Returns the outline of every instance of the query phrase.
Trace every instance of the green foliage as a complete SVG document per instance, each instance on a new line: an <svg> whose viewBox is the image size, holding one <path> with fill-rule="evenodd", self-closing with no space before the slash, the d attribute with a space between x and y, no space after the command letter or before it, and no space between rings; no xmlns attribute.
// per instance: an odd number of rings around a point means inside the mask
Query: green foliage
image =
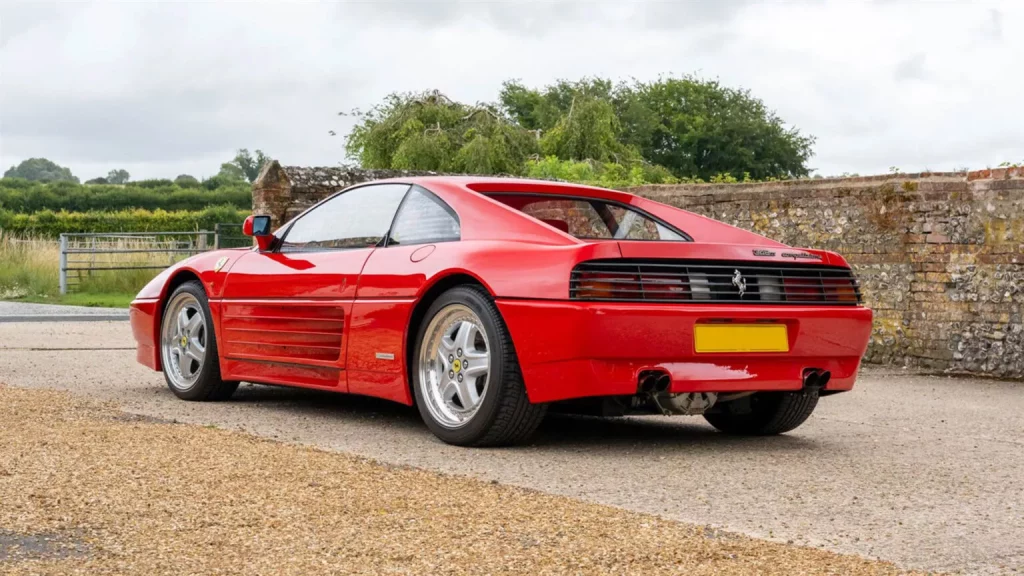
<svg viewBox="0 0 1024 576"><path fill-rule="evenodd" d="M452 101L436 91L419 94L391 94L384 102L365 113L354 112L360 120L346 140L346 153L366 168L388 168L486 174L521 174L526 158L539 151L535 134L512 123L493 106L470 106Z"/></svg>
<svg viewBox="0 0 1024 576"><path fill-rule="evenodd" d="M264 164L271 160L261 150L257 149L254 156L247 149L243 148L238 150L235 157L231 163L239 168L243 177L247 179L250 183L255 181L259 174ZM223 164L221 170L225 170Z"/></svg>
<svg viewBox="0 0 1024 576"><path fill-rule="evenodd" d="M4 178L23 178L27 180L44 182L59 181L68 181L78 183L78 178L74 176L68 168L62 167L47 159L43 158L31 158L22 162L16 166L13 166L4 173Z"/></svg>
<svg viewBox="0 0 1024 576"><path fill-rule="evenodd" d="M129 172L123 169L116 169L110 171L105 179L111 184L124 184L129 181L130 177Z"/></svg>
<svg viewBox="0 0 1024 576"><path fill-rule="evenodd" d="M98 177L85 181L85 185L105 185L109 184L107 178L103 177Z"/></svg>
<svg viewBox="0 0 1024 576"><path fill-rule="evenodd" d="M30 214L20 214L0 209L0 229L3 233L17 236L56 237L63 233L98 232L140 232L213 230L217 223L242 222L251 211L229 206L212 206L199 211L168 211L160 209L152 211L140 209L115 211L59 212L44 210Z"/></svg>
<svg viewBox="0 0 1024 576"><path fill-rule="evenodd" d="M531 178L560 180L607 188L620 189L647 184L671 184L680 181L661 167L637 164L630 167L614 162L560 160L555 156L548 156L541 159L527 161L526 175Z"/></svg>
<svg viewBox="0 0 1024 576"><path fill-rule="evenodd" d="M786 128L781 119L747 91L727 88L714 81L706 81L690 77L670 77L647 83L617 84L601 79L585 79L575 82L562 81L539 90L528 89L515 81L504 83L499 100L509 116L525 127L542 131L546 140L553 131L559 131L582 103L598 101L610 108L616 122L609 123L607 108L588 119L589 140L578 130L576 141L588 144L563 147L545 147L545 153L553 153L563 160L611 159L630 164L629 151L651 164L665 166L678 178L710 180L726 172L741 181L746 173L756 180L805 176L814 138L804 136L796 129Z"/></svg>
<svg viewBox="0 0 1024 576"><path fill-rule="evenodd" d="M669 77L650 82L617 83L602 78L587 78L577 81L560 81L540 89L529 88L515 80L503 83L497 104L468 105L452 101L437 91L415 94L393 94L367 113L355 113L359 121L345 142L348 155L367 168L390 168L495 174L518 174L538 169L525 164L538 153L565 161L619 164L628 174L637 168L645 180L664 180L668 175L688 181L736 181L805 177L814 139L786 126L781 119L750 92L691 77ZM630 179L615 177L616 182Z"/></svg>
<svg viewBox="0 0 1024 576"><path fill-rule="evenodd" d="M105 185L80 185L68 182L43 183L4 177L0 182L0 209L15 213L29 213L45 210L79 212L129 209L133 208L196 211L212 205L228 205L247 210L251 209L252 199L250 186L243 182L208 190L181 187L168 180L154 180L131 183L123 186Z"/></svg>
<svg viewBox="0 0 1024 576"><path fill-rule="evenodd" d="M247 181L243 169L232 161L233 162L227 162L222 164L216 177L217 177L226 182L236 182Z"/></svg>
<svg viewBox="0 0 1024 576"><path fill-rule="evenodd" d="M200 181L193 176L186 174L181 174L174 179L174 184L179 187L184 188L198 188L200 185Z"/></svg>
<svg viewBox="0 0 1024 576"><path fill-rule="evenodd" d="M148 179L146 180L141 180L130 183L135 187L147 189L160 189L169 187L175 185L170 179Z"/></svg>

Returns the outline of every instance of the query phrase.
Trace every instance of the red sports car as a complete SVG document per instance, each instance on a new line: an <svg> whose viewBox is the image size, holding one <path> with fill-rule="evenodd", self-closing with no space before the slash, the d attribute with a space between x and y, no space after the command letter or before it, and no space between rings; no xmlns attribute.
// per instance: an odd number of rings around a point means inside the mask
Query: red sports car
<svg viewBox="0 0 1024 576"><path fill-rule="evenodd" d="M720 431L739 434L776 434L794 429L809 417L820 397L851 389L871 331L872 312L862 305L858 284L845 260L835 253L790 247L692 213L623 192L556 182L470 177L426 177L382 181L355 186L331 196L272 232L269 216L251 216L244 225L257 247L206 252L170 267L146 286L130 307L138 361L163 373L172 392L185 400L222 400L231 396L240 381L302 387L374 396L416 406L430 429L443 441L460 445L498 445L525 441L550 409L607 416L650 413L701 415Z"/></svg>

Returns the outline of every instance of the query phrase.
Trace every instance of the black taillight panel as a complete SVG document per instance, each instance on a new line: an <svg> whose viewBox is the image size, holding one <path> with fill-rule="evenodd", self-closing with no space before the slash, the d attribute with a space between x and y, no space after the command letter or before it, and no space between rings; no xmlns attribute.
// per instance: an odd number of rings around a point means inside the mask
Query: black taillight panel
<svg viewBox="0 0 1024 576"><path fill-rule="evenodd" d="M855 306L862 303L859 284L850 269L828 266L817 266L667 259L650 260L632 259L583 261L573 269L570 279L570 298L576 300L711 303Z"/></svg>

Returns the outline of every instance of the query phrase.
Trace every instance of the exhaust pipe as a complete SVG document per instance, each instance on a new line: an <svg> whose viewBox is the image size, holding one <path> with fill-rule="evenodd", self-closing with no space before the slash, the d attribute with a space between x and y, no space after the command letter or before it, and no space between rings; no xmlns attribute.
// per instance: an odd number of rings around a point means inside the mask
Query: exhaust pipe
<svg viewBox="0 0 1024 576"><path fill-rule="evenodd" d="M803 379L804 388L816 388L820 389L825 387L830 380L831 376L830 371L812 368L805 371Z"/></svg>
<svg viewBox="0 0 1024 576"><path fill-rule="evenodd" d="M657 377L655 388L658 392L662 392L667 391L671 383L671 378L668 373L664 373Z"/></svg>
<svg viewBox="0 0 1024 576"><path fill-rule="evenodd" d="M645 393L649 393L654 392L657 386L659 378L656 374L650 373L647 375L642 377L640 381L640 391Z"/></svg>
<svg viewBox="0 0 1024 576"><path fill-rule="evenodd" d="M805 388L815 388L819 386L819 381L820 379L818 370L814 369L810 369L805 372L803 380L803 384Z"/></svg>
<svg viewBox="0 0 1024 576"><path fill-rule="evenodd" d="M825 388L831 377L830 371L824 371L819 374L817 384L819 388Z"/></svg>

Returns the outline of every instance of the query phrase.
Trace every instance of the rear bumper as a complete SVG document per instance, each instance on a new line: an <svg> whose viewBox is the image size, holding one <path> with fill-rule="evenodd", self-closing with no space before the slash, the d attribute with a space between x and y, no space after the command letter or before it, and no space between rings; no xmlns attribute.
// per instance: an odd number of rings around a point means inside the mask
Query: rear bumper
<svg viewBox="0 0 1024 576"><path fill-rule="evenodd" d="M158 329L158 324L159 299L137 299L130 303L129 317L133 335L137 345L136 353L138 362L156 371L161 370L160 355L156 344Z"/></svg>
<svg viewBox="0 0 1024 576"><path fill-rule="evenodd" d="M529 398L533 402L545 402L591 396L634 395L640 370L661 369L671 374L671 392L723 392L800 390L803 371L808 368L828 369L833 375L825 389L830 391L851 390L870 336L872 312L864 307L721 306L627 303L509 300L497 301L515 344ZM692 330L696 323L710 321L759 322L779 322L787 324L790 351L783 353L695 353Z"/></svg>

